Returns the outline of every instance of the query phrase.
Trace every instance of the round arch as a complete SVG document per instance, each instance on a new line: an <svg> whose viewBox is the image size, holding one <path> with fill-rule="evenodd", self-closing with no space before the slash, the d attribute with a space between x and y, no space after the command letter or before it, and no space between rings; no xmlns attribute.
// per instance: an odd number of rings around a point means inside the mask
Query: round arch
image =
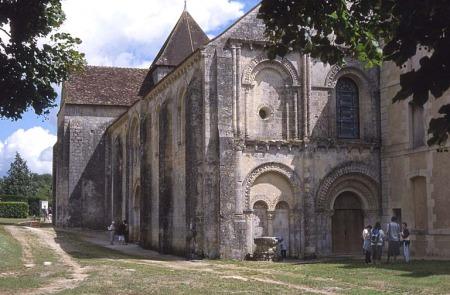
<svg viewBox="0 0 450 295"><path fill-rule="evenodd" d="M299 77L297 71L291 62L285 58L281 58L271 59L263 55L262 55L253 59L247 66L244 70L242 78L242 85L253 85L256 76L259 71L264 68L271 68L277 71L282 73L290 78L292 86L299 86Z"/></svg>
<svg viewBox="0 0 450 295"><path fill-rule="evenodd" d="M262 175L268 173L275 173L282 176L287 180L291 187L294 200L291 200L290 208L296 207L295 206L294 202L301 200L300 207L302 207L302 200L300 194L301 183L299 178L297 174L292 169L285 165L280 163L273 162L269 162L258 166L250 172L246 178L243 183L244 189L244 196L245 206L246 210L252 210L251 189L256 179ZM270 210L275 210L276 203L268 204Z"/></svg>
<svg viewBox="0 0 450 295"><path fill-rule="evenodd" d="M341 210L335 212L334 205L337 198L344 194L351 194L358 198L361 204L360 214L361 218L360 220L361 224L373 224L379 217L379 210L380 206L379 195L379 178L375 168L360 162L347 162L337 167L326 175L320 184L316 197L316 218L318 226L318 230L321 234L321 238L317 240L317 244L318 252L323 255L328 255L332 253L334 245L336 241L333 237L336 233L336 222L342 214L346 217L346 212ZM360 235L358 231L357 235L358 239ZM354 231L352 236L355 236Z"/></svg>
<svg viewBox="0 0 450 295"><path fill-rule="evenodd" d="M341 66L337 65L333 65L330 70L327 74L325 81L324 86L334 88L339 78L343 77L347 77L352 79L357 85L360 89L366 88L372 91L375 84L359 67L352 65Z"/></svg>
<svg viewBox="0 0 450 295"><path fill-rule="evenodd" d="M351 163L346 163L332 170L322 181L319 187L316 200L316 211L323 211L332 210L334 201L339 194L344 191L351 191L357 194L360 198L365 210L376 210L379 208L378 191L379 184L378 175L374 172L377 170L365 164L356 162L349 162Z"/></svg>

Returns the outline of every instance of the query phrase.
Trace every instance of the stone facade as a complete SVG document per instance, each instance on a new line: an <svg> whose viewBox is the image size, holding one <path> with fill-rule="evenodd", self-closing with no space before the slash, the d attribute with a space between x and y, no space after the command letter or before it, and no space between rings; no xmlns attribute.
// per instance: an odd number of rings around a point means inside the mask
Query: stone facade
<svg viewBox="0 0 450 295"><path fill-rule="evenodd" d="M130 238L145 247L188 257L231 258L242 259L256 248L252 239L262 236L282 237L290 257L302 257L338 253L344 250L339 243L351 243L359 250L361 225L375 222L392 207L382 194L382 171L388 163L381 153L381 127L380 112L379 69L366 70L357 62L348 60L344 67L329 66L300 53L291 53L283 58L269 60L264 49L264 24L256 18L256 7L219 36L194 50L175 68L150 68L151 73L165 72L163 76L152 75L153 87L130 107L92 105L84 107L64 102L59 117L58 142L55 146L56 225L103 228L113 220L128 219L130 227ZM340 109L336 106L345 99L345 103L357 100L357 108ZM340 82L345 80L350 81L351 89L337 90ZM356 136L349 138L341 135L339 127L349 131ZM353 237L343 230L341 224L351 224Z"/></svg>
<svg viewBox="0 0 450 295"><path fill-rule="evenodd" d="M386 221L390 215L398 215L403 222L407 222L412 232L412 254L418 256L450 256L450 217L448 213L450 206L450 188L448 184L449 176L447 172L450 164L449 143L442 147L434 146L429 148L426 144L427 137L426 130L431 118L439 117L438 110L442 105L450 103L450 92L445 93L442 97L436 100L432 97L423 107L416 107L408 101L392 104L391 99L399 89L399 80L400 70L392 64L387 64L382 68L381 91L381 117L383 145L382 163L383 213ZM405 65L404 70L408 71L418 67L420 57L427 52L419 47L419 54Z"/></svg>

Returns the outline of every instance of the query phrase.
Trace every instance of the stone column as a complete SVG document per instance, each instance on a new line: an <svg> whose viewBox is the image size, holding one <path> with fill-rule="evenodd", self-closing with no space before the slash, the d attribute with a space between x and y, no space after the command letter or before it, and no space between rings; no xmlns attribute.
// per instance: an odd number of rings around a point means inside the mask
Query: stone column
<svg viewBox="0 0 450 295"><path fill-rule="evenodd" d="M290 130L291 129L290 126L290 108L289 99L286 99L285 105L286 111L286 138L288 141L291 137ZM288 89L286 85L286 89L288 92Z"/></svg>
<svg viewBox="0 0 450 295"><path fill-rule="evenodd" d="M236 84L236 114L237 120L236 118L237 127L236 125L237 136L240 137L242 136L242 126L241 120L242 122L241 111L241 74L240 76L241 70L240 58L241 54L241 44L236 44L236 70L235 74Z"/></svg>
<svg viewBox="0 0 450 295"><path fill-rule="evenodd" d="M300 241L295 237L297 237L296 232L297 232L296 227L297 223L296 222L296 215L294 210L289 210L289 235L288 239L289 251L288 255L293 257L299 255L298 250L300 250L298 246ZM298 226L300 225L299 223Z"/></svg>
<svg viewBox="0 0 450 295"><path fill-rule="evenodd" d="M274 232L273 234L273 219L275 215L275 211L267 211L268 225L268 231L267 235L269 236L273 236Z"/></svg>
<svg viewBox="0 0 450 295"><path fill-rule="evenodd" d="M298 116L299 112L298 101L298 93L296 88L293 88L294 102L294 139L297 140L299 139L299 135L300 129Z"/></svg>
<svg viewBox="0 0 450 295"><path fill-rule="evenodd" d="M253 211L251 210L246 210L245 212L244 210L244 215L246 223L247 230L246 233L246 247L247 253L253 254L253 232L252 217Z"/></svg>
<svg viewBox="0 0 450 295"><path fill-rule="evenodd" d="M236 53L236 46L232 44L231 48L232 52L232 126L233 132L236 137L237 133L237 129L238 127L237 118L237 69L236 58L237 60Z"/></svg>

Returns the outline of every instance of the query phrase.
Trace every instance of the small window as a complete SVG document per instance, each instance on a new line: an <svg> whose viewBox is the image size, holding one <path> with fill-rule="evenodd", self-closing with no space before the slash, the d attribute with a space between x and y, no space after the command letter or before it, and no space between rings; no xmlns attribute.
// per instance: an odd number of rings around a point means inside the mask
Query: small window
<svg viewBox="0 0 450 295"><path fill-rule="evenodd" d="M411 129L410 133L412 138L411 141L412 148L416 148L421 147L425 145L425 132L424 111L424 107L419 105L413 104L411 102L410 107L411 120L410 118L411 125Z"/></svg>
<svg viewBox="0 0 450 295"><path fill-rule="evenodd" d="M354 139L359 138L359 91L357 86L355 82L348 78L344 77L339 79L336 85L336 109L337 131L337 137L347 139Z"/></svg>
<svg viewBox="0 0 450 295"><path fill-rule="evenodd" d="M270 108L266 107L263 107L259 109L258 113L259 117L263 120L265 120L269 118L271 114L271 112Z"/></svg>

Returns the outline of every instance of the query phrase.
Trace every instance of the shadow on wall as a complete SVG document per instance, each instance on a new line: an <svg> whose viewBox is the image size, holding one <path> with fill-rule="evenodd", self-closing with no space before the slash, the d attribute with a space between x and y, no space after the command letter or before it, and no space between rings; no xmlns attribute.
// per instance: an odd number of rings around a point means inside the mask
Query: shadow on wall
<svg viewBox="0 0 450 295"><path fill-rule="evenodd" d="M71 227L79 227L95 229L100 229L106 227L105 215L108 209L105 205L105 135L103 134L89 160L78 182L69 197L69 212L70 220L68 225Z"/></svg>

